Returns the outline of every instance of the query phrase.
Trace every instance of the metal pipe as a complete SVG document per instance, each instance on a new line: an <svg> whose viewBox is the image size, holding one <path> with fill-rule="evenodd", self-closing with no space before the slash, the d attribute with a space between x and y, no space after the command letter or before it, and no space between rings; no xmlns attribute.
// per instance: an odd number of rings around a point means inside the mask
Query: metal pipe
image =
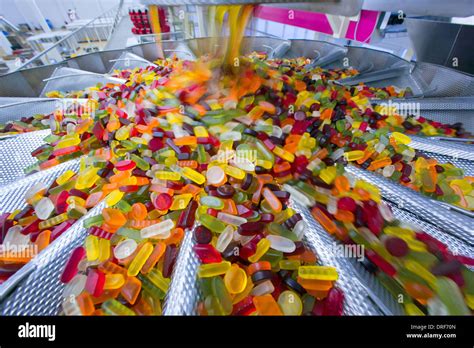
<svg viewBox="0 0 474 348"><path fill-rule="evenodd" d="M2 21L7 25L13 29L14 31L19 32L20 32L20 29L8 20L3 16L0 16L0 21Z"/></svg>
<svg viewBox="0 0 474 348"><path fill-rule="evenodd" d="M35 11L38 16L37 18L42 28L46 33L51 32L51 29L46 21L45 17L44 16L41 11L36 2L36 0L31 0L31 6Z"/></svg>
<svg viewBox="0 0 474 348"><path fill-rule="evenodd" d="M94 76L98 76L110 79L110 80L114 80L117 82L124 83L125 81L126 80L107 76L104 76L106 75L90 72L82 72L84 73L69 74L57 76L54 76L49 78L43 79L43 82L46 82L63 78L68 77L80 76L89 75Z"/></svg>
<svg viewBox="0 0 474 348"><path fill-rule="evenodd" d="M109 34L107 38L107 41L109 41L118 23L120 16L121 18L121 13L124 2L124 0L120 0L115 18L111 29Z"/></svg>
<svg viewBox="0 0 474 348"><path fill-rule="evenodd" d="M20 102L12 103L8 104L0 105L0 109L10 107L27 104L34 103L39 103L43 102L56 101L61 99L59 98L40 98L33 100L29 100Z"/></svg>
<svg viewBox="0 0 474 348"><path fill-rule="evenodd" d="M441 137L431 137L431 139L444 141L457 142L474 142L474 138L459 138ZM469 144L467 145L471 145L473 144Z"/></svg>

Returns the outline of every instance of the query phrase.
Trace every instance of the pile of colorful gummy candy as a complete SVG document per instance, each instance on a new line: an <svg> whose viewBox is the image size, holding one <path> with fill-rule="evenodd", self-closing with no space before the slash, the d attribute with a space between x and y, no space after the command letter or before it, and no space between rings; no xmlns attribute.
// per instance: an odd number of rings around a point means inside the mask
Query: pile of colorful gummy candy
<svg viewBox="0 0 474 348"><path fill-rule="evenodd" d="M89 233L84 244L73 251L61 276L65 285L63 310L65 314L102 315L159 315L183 236L192 230L195 253L200 262L197 275L203 297L196 310L201 315L342 315L344 306L344 293L337 285L338 273L335 267L318 265L317 255L303 241L307 228L303 219L289 206L290 198L312 207L312 215L327 231L343 242L364 245L366 259L365 264L398 299L402 295L406 314L470 314L474 304L473 258L451 254L446 245L423 232L397 221L381 198L378 188L348 175L344 168L349 162L379 173L413 189L438 199L470 209L474 207L473 178L464 176L462 170L423 156L408 146L410 139L404 134L461 135L461 129L419 118L380 114L370 105L370 98L403 97L407 91L393 87L375 88L362 85L348 88L330 83L331 78L354 75L354 70L333 71L317 68L306 70L304 59L266 61L244 58L240 74L215 77L206 62L169 59L156 62L159 66L128 71L126 83L92 87L74 94L96 101L96 113L64 117L55 112L53 132L46 144L33 152L39 161L28 172L48 168L75 157L81 157L81 169L58 179L52 188L33 192L28 198L30 204L18 218L14 212L5 219L18 237L56 228L50 221L61 216L61 224L80 215L68 213L74 209L82 214L103 199L106 205L99 215L86 218L84 224ZM30 224L37 224L36 228L24 231Z"/></svg>
<svg viewBox="0 0 474 348"><path fill-rule="evenodd" d="M382 107L371 107L370 98L404 97L408 92L392 86L380 89L361 85L349 88L328 83L339 76L350 76L356 73L353 69L326 71L319 67L308 71L304 69L308 61L302 59L265 61L253 59L253 68L248 70L255 75L251 80L245 76L235 81L228 81L228 92L222 106L207 103L198 99L208 93L206 85L200 85L198 80L186 89L180 88L180 83L192 77L192 73L173 79L173 85L166 80L172 69L176 74L186 65L176 61L161 69L159 75L162 83L153 80L158 74L151 69L128 72L129 82L119 87L109 84L99 89L91 88L83 94L73 93L99 101L97 118L114 111L118 119L107 125L107 131L119 130L119 138L129 128L120 124L121 116L133 112L147 112L149 108L135 110L136 101L155 104L159 115L178 110L183 105L194 105L190 112L204 108L213 111L204 117L214 117L219 122L230 119L241 112L246 114L256 125L256 130L268 135L270 139L279 138L278 142L285 151L304 156L312 175L325 174L337 162L354 164L378 173L435 199L456 205L468 210L474 210L473 177L465 177L462 170L450 164L439 163L409 147L410 139L406 134L465 136L464 132L459 124L451 126L419 117L403 117L395 113L383 115L376 111ZM105 126L95 123L94 128L87 130L93 121L89 118L86 124L82 123L78 132L68 134L67 146L57 146L58 136L53 136L46 140L50 142L36 150L33 154L40 161L26 169L27 173L50 167L103 146L93 135ZM239 93L239 89L252 88L258 85L258 89L250 93L243 92ZM281 138L291 127L296 127L288 139ZM173 95L167 96L168 91L161 92L163 82ZM309 143L294 141L300 136L308 139ZM236 86L236 81L247 83L246 87ZM145 84L149 89L137 88L140 84ZM68 116L67 123L74 122L73 117ZM124 100L133 102L125 105ZM263 79L259 74L267 74Z"/></svg>
<svg viewBox="0 0 474 348"><path fill-rule="evenodd" d="M54 112L47 114L38 114L31 116L25 116L20 118L20 120L9 121L4 124L0 124L0 136L5 135L10 135L48 129L50 128L50 120L54 118ZM80 115L87 112L88 108L87 104L82 104L71 101L65 105L64 110L60 111L62 117L67 117L70 115ZM53 98L65 98L67 95L57 92L49 93L48 97ZM67 97L74 98L79 98L83 93L70 93Z"/></svg>
<svg viewBox="0 0 474 348"><path fill-rule="evenodd" d="M8 135L22 133L30 132L39 130L48 129L49 127L48 117L42 114L38 114L30 117L23 117L17 121L9 121L4 124L0 124L0 135Z"/></svg>

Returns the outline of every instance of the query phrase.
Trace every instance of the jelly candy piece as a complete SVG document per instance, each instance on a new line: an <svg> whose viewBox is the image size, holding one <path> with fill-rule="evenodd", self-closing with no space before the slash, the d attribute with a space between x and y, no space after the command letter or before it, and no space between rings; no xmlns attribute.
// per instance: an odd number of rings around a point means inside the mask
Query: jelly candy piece
<svg viewBox="0 0 474 348"><path fill-rule="evenodd" d="M136 276L140 271L147 260L153 251L153 245L149 242L147 242L143 244L131 263L130 264L128 270L128 276Z"/></svg>
<svg viewBox="0 0 474 348"><path fill-rule="evenodd" d="M105 279L105 274L97 270L91 269L88 270L87 278L85 286L85 288L91 295L95 297L99 297L103 292L104 291Z"/></svg>
<svg viewBox="0 0 474 348"><path fill-rule="evenodd" d="M216 242L216 244L215 248L220 252L224 252L233 239L234 234L234 230L231 226L227 226L224 231L224 232L220 234Z"/></svg>
<svg viewBox="0 0 474 348"><path fill-rule="evenodd" d="M142 203L135 203L132 205L132 209L130 213L130 217L134 220L138 220L140 221L145 219L147 215L148 212L146 206Z"/></svg>
<svg viewBox="0 0 474 348"><path fill-rule="evenodd" d="M356 209L356 203L354 199L350 197L341 197L337 202L337 208L343 210L354 212Z"/></svg>
<svg viewBox="0 0 474 348"><path fill-rule="evenodd" d="M395 237L390 237L385 240L385 246L388 252L392 255L396 257L402 257L407 255L409 251L409 249L408 245L403 239Z"/></svg>
<svg viewBox="0 0 474 348"><path fill-rule="evenodd" d="M74 249L69 258L62 273L60 278L61 282L66 283L70 282L77 273L78 271L78 265L81 260L86 256L86 252L84 248L82 247L76 247L78 248Z"/></svg>
<svg viewBox="0 0 474 348"><path fill-rule="evenodd" d="M199 266L198 271L198 277L200 278L204 278L213 277L219 275L224 274L230 269L231 265L231 263L227 261L221 261L223 262L217 263L203 264Z"/></svg>
<svg viewBox="0 0 474 348"><path fill-rule="evenodd" d="M266 199L270 206L273 211L277 213L281 211L282 209L282 205L280 201L275 195L272 191L267 188L264 188L262 193L263 193L264 198Z"/></svg>
<svg viewBox="0 0 474 348"><path fill-rule="evenodd" d="M344 293L338 288L333 287L329 292L327 296L324 300L324 308L323 315L340 316L343 314L344 298Z"/></svg>
<svg viewBox="0 0 474 348"><path fill-rule="evenodd" d="M344 155L347 161L351 162L354 161L358 160L364 157L365 153L364 152L359 150L354 150L356 151L350 151L345 153Z"/></svg>
<svg viewBox="0 0 474 348"><path fill-rule="evenodd" d="M224 201L217 197L207 196L202 196L200 200L200 204L207 207L218 210L222 210L224 207Z"/></svg>
<svg viewBox="0 0 474 348"><path fill-rule="evenodd" d="M181 173L183 176L183 177L187 178L200 185L204 183L206 180L206 179L203 175L192 169L188 167L186 167L182 169Z"/></svg>
<svg viewBox="0 0 474 348"><path fill-rule="evenodd" d="M166 244L162 242L157 242L159 243L156 243L153 250L151 254L146 261L141 270L141 274L146 274L159 262L161 258L164 254L166 249Z"/></svg>
<svg viewBox="0 0 474 348"><path fill-rule="evenodd" d="M161 290L165 293L167 292L170 284L170 280L169 278L165 278L161 272L157 269L155 267L148 275L148 277L153 284L154 284Z"/></svg>
<svg viewBox="0 0 474 348"><path fill-rule="evenodd" d="M291 253L295 251L296 247L295 243L291 240L287 238L279 236L271 235L270 235L265 238L270 242L270 247L275 250L280 251L286 253Z"/></svg>
<svg viewBox="0 0 474 348"><path fill-rule="evenodd" d="M125 299L127 301L132 305L135 303L140 293L142 286L142 284L140 280L135 277L131 276L129 276L128 278L127 276L125 283L121 289L120 293Z"/></svg>
<svg viewBox="0 0 474 348"><path fill-rule="evenodd" d="M199 217L199 221L206 227L210 230L217 233L221 233L225 230L226 226L225 224L214 217L208 214L203 214Z"/></svg>
<svg viewBox="0 0 474 348"><path fill-rule="evenodd" d="M206 175L207 182L209 185L218 186L222 186L226 181L226 175L224 171L221 167L217 166L213 166L207 170Z"/></svg>
<svg viewBox="0 0 474 348"><path fill-rule="evenodd" d="M195 241L199 244L207 244L211 242L212 238L212 232L207 228L201 225L195 228L193 232L193 237Z"/></svg>
<svg viewBox="0 0 474 348"><path fill-rule="evenodd" d="M160 193L156 198L153 203L155 207L159 210L165 211L169 209L171 207L173 200L171 196L169 194L165 193Z"/></svg>
<svg viewBox="0 0 474 348"><path fill-rule="evenodd" d="M122 287L125 283L125 279L123 275L121 274L106 274L105 277L105 281L104 288L105 290L112 289L118 289Z"/></svg>
<svg viewBox="0 0 474 348"><path fill-rule="evenodd" d="M230 269L226 271L224 278L224 282L227 289L230 294L237 294L243 292L247 285L247 277L246 272L237 265L233 264Z"/></svg>
<svg viewBox="0 0 474 348"><path fill-rule="evenodd" d="M171 276L177 256L177 249L176 245L172 244L171 244L167 246L164 256L162 273L165 278L169 278Z"/></svg>
<svg viewBox="0 0 474 348"><path fill-rule="evenodd" d="M138 246L137 242L135 240L131 239L125 239L117 244L115 247L113 252L115 257L118 259L124 259L128 257L134 253Z"/></svg>
<svg viewBox="0 0 474 348"><path fill-rule="evenodd" d="M192 200L188 205L181 213L178 220L177 226L178 226L182 228L190 228L194 225L196 213L198 207L198 203L196 201Z"/></svg>
<svg viewBox="0 0 474 348"><path fill-rule="evenodd" d="M214 277L211 281L211 290L212 294L215 298L217 300L214 309L216 315L218 313L223 315L227 315L231 314L233 308L231 296L227 290L223 280L221 277ZM208 311L209 313L209 308Z"/></svg>
<svg viewBox="0 0 474 348"><path fill-rule="evenodd" d="M331 184L334 180L335 179L337 174L336 171L336 167L327 167L320 172L320 178L327 184Z"/></svg>
<svg viewBox="0 0 474 348"><path fill-rule="evenodd" d="M175 225L174 221L170 219L166 219L166 220L160 222L156 224L143 228L140 232L141 237L145 239L146 238L154 237L155 238L165 239L169 237L170 235L171 229L173 229Z"/></svg>
<svg viewBox="0 0 474 348"><path fill-rule="evenodd" d="M52 212L54 211L55 207L53 203L50 198L46 197L45 197L36 203L35 207L35 211L36 215L39 219L44 220L48 219Z"/></svg>
<svg viewBox="0 0 474 348"><path fill-rule="evenodd" d="M420 310L418 306L417 306L413 303L406 303L404 306L406 314L412 316L423 316L425 315L423 311Z"/></svg>
<svg viewBox="0 0 474 348"><path fill-rule="evenodd" d="M104 312L109 315L128 316L134 316L136 315L134 311L125 306L121 303L115 299L109 299L102 303L101 307Z"/></svg>
<svg viewBox="0 0 474 348"><path fill-rule="evenodd" d="M201 262L202 263L206 264L211 263L218 263L222 261L222 258L220 254L212 245L208 244L196 244L193 248L194 251L197 255Z"/></svg>
<svg viewBox="0 0 474 348"><path fill-rule="evenodd" d="M104 219L104 222L111 226L119 228L120 227L124 225L127 221L125 217L121 211L117 209L110 208L106 208L102 210L102 215Z"/></svg>
<svg viewBox="0 0 474 348"><path fill-rule="evenodd" d="M287 290L282 292L278 298L278 304L280 308L284 315L291 316L298 316L302 314L303 306L301 299L299 295L292 291Z"/></svg>
<svg viewBox="0 0 474 348"><path fill-rule="evenodd" d="M404 285L406 291L409 295L418 300L425 301L433 297L433 293L427 286L413 282L405 282Z"/></svg>
<svg viewBox="0 0 474 348"><path fill-rule="evenodd" d="M181 175L179 172L163 171L156 171L155 173L155 177L158 179L164 180L177 181L181 179Z"/></svg>
<svg viewBox="0 0 474 348"><path fill-rule="evenodd" d="M269 249L271 245L271 241L269 239L263 238L257 243L256 252L251 256L247 259L251 262L257 262ZM275 244L275 240L273 243Z"/></svg>
<svg viewBox="0 0 474 348"><path fill-rule="evenodd" d="M180 195L177 195L173 197L173 201L171 207L168 209L173 210L180 210L185 209L192 198L193 197L192 194L184 194Z"/></svg>
<svg viewBox="0 0 474 348"><path fill-rule="evenodd" d="M120 171L133 170L136 166L135 162L134 162L130 160L125 160L118 162L115 164L115 168Z"/></svg>
<svg viewBox="0 0 474 348"><path fill-rule="evenodd" d="M244 236L249 236L254 235L260 232L264 229L264 224L260 222L247 222L245 223L240 225L238 230L239 234L240 234Z"/></svg>
<svg viewBox="0 0 474 348"><path fill-rule="evenodd" d="M280 308L275 300L270 294L265 294L267 295L260 296L256 296L253 298L253 302L257 311L259 315L281 315L283 314L280 309Z"/></svg>
<svg viewBox="0 0 474 348"><path fill-rule="evenodd" d="M95 308L92 297L87 293L83 293L76 297L76 299L77 303L83 315L91 315L95 310Z"/></svg>
<svg viewBox="0 0 474 348"><path fill-rule="evenodd" d="M332 288L333 284L333 281L323 280L307 279L299 277L298 276L297 282L306 289L308 290L323 291L321 292L327 291Z"/></svg>
<svg viewBox="0 0 474 348"><path fill-rule="evenodd" d="M85 240L85 244L87 259L89 261L93 261L99 258L99 240L96 236L92 235L88 235Z"/></svg>
<svg viewBox="0 0 474 348"><path fill-rule="evenodd" d="M329 281L334 281L338 279L338 274L336 268L329 266L300 266L298 270L298 276L304 279L324 280Z"/></svg>
<svg viewBox="0 0 474 348"><path fill-rule="evenodd" d="M446 277L437 277L436 280L436 292L440 299L446 307L449 315L470 315L470 311L464 302L462 294L454 281Z"/></svg>
<svg viewBox="0 0 474 348"><path fill-rule="evenodd" d="M410 137L404 134L398 132L394 132L391 134L391 138L395 139L398 143L406 145L410 143L411 141Z"/></svg>
<svg viewBox="0 0 474 348"><path fill-rule="evenodd" d="M337 228L336 224L324 213L318 208L316 207L311 210L311 212L313 216L328 232L332 234L336 232Z"/></svg>
<svg viewBox="0 0 474 348"><path fill-rule="evenodd" d="M393 277L397 274L397 270L392 264L388 262L378 254L375 252L371 250L366 250L366 254L367 258L377 266L379 267L381 271L385 273L391 277Z"/></svg>
<svg viewBox="0 0 474 348"><path fill-rule="evenodd" d="M251 315L256 309L253 303L253 300L252 296L248 296L243 299L235 304L233 308L232 315L236 315L237 316L242 315L244 316Z"/></svg>

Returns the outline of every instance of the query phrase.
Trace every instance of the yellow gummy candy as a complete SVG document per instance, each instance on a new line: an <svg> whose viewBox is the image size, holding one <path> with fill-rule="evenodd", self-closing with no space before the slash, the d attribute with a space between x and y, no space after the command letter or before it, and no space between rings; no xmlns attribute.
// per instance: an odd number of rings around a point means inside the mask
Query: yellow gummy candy
<svg viewBox="0 0 474 348"><path fill-rule="evenodd" d="M261 160L259 159L256 161L256 165L264 168L265 169L271 169L273 166L271 162L266 160Z"/></svg>
<svg viewBox="0 0 474 348"><path fill-rule="evenodd" d="M337 174L336 171L336 167L332 166L333 167L328 167L323 169L320 173L320 177L325 183L330 184L335 180Z"/></svg>
<svg viewBox="0 0 474 348"><path fill-rule="evenodd" d="M43 221L39 223L39 228L42 229L46 229L59 224L69 219L67 213L63 213L63 214L58 215L47 220Z"/></svg>
<svg viewBox="0 0 474 348"><path fill-rule="evenodd" d="M298 274L301 278L305 279L326 280L330 281L334 281L338 279L338 275L336 267L326 266L300 266L298 269Z"/></svg>
<svg viewBox="0 0 474 348"><path fill-rule="evenodd" d="M85 240L86 256L88 261L95 261L99 256L99 238L93 235L88 235Z"/></svg>
<svg viewBox="0 0 474 348"><path fill-rule="evenodd" d="M60 149L78 145L80 144L80 139L78 135L74 135L76 136L66 136L60 141L58 143L55 147L55 149Z"/></svg>
<svg viewBox="0 0 474 348"><path fill-rule="evenodd" d="M423 316L425 315L415 304L411 303L407 303L406 305L405 303L405 308L406 314L413 316Z"/></svg>
<svg viewBox="0 0 474 348"><path fill-rule="evenodd" d="M64 184L76 174L75 172L71 170L67 170L67 171L60 175L56 180L56 181L59 186Z"/></svg>
<svg viewBox="0 0 474 348"><path fill-rule="evenodd" d="M233 166L227 165L224 167L224 172L228 175L236 179L241 180L245 178L246 172L241 169Z"/></svg>
<svg viewBox="0 0 474 348"><path fill-rule="evenodd" d="M155 177L162 180L167 180L176 181L181 179L181 174L177 172L163 171L159 171L155 172Z"/></svg>
<svg viewBox="0 0 474 348"><path fill-rule="evenodd" d="M370 193L371 198L378 204L381 200L381 196L379 188L365 181L361 180L357 180L355 184L355 188L360 188Z"/></svg>
<svg viewBox="0 0 474 348"><path fill-rule="evenodd" d="M160 271L156 268L154 268L148 275L148 277L152 283L156 285L159 289L166 293L168 290L170 284L170 280L169 278L165 278Z"/></svg>
<svg viewBox="0 0 474 348"><path fill-rule="evenodd" d="M407 145L408 144L411 142L411 138L408 136L402 133L397 132L393 132L391 135L391 138L395 139L396 142Z"/></svg>
<svg viewBox="0 0 474 348"><path fill-rule="evenodd" d="M104 261L110 258L110 253L111 247L110 240L102 238L99 238L99 246L98 244L99 250L99 261Z"/></svg>
<svg viewBox="0 0 474 348"><path fill-rule="evenodd" d="M428 282L428 283L432 288L436 288L436 277L428 270L423 266L417 262L412 260L406 260L405 263L405 267L410 271L416 274Z"/></svg>
<svg viewBox="0 0 474 348"><path fill-rule="evenodd" d="M350 151L345 153L344 155L347 161L355 161L360 159L363 158L365 154L364 151L356 150L354 151Z"/></svg>
<svg viewBox="0 0 474 348"><path fill-rule="evenodd" d="M200 185L202 185L206 180L207 179L203 175L196 171L188 167L184 167L181 172L181 174L182 176L191 180Z"/></svg>
<svg viewBox="0 0 474 348"><path fill-rule="evenodd" d="M271 244L269 240L265 238L262 238L257 244L256 252L252 256L248 257L248 260L253 263L257 262L269 249Z"/></svg>
<svg viewBox="0 0 474 348"><path fill-rule="evenodd" d="M201 126L198 126L194 127L194 132L196 137L201 138L205 138L209 136L208 132L205 127Z"/></svg>
<svg viewBox="0 0 474 348"><path fill-rule="evenodd" d="M104 289L116 289L120 288L124 285L125 281L124 275L120 274L108 274L105 276L105 280Z"/></svg>
<svg viewBox="0 0 474 348"><path fill-rule="evenodd" d="M225 261L218 263L202 264L199 266L198 273L198 277L200 278L213 277L219 275L224 274L230 269L231 265L231 263L227 261Z"/></svg>
<svg viewBox="0 0 474 348"><path fill-rule="evenodd" d="M415 236L415 232L412 230L396 226L388 226L384 228L384 233L388 235L399 236L397 237L403 238L405 237L412 238Z"/></svg>
<svg viewBox="0 0 474 348"><path fill-rule="evenodd" d="M474 308L474 295L468 295L470 294L466 295L465 296L466 303L471 310L473 310Z"/></svg>
<svg viewBox="0 0 474 348"><path fill-rule="evenodd" d="M193 195L189 193L187 194L183 194L174 196L172 204L169 210L180 210L185 209L192 198L194 196Z"/></svg>
<svg viewBox="0 0 474 348"><path fill-rule="evenodd" d="M151 242L146 242L141 248L131 263L128 269L127 274L130 276L136 276L139 272L153 251L154 248Z"/></svg>
<svg viewBox="0 0 474 348"><path fill-rule="evenodd" d="M100 168L96 168L92 167L92 168L87 169L80 174L77 179L75 184L75 188L79 190L92 187L96 181L100 178L97 174Z"/></svg>
<svg viewBox="0 0 474 348"><path fill-rule="evenodd" d="M291 153L278 146L274 146L276 147L273 150L274 154L291 163L294 162L295 158L294 154Z"/></svg>
<svg viewBox="0 0 474 348"><path fill-rule="evenodd" d="M472 185L466 180L464 179L455 179L450 182L450 185L454 185L459 187L463 193L464 194L469 194L473 189Z"/></svg>
<svg viewBox="0 0 474 348"><path fill-rule="evenodd" d="M118 203L122 198L124 196L124 192L121 191L117 189L115 190L114 190L106 197L105 201L107 206L111 207Z"/></svg>

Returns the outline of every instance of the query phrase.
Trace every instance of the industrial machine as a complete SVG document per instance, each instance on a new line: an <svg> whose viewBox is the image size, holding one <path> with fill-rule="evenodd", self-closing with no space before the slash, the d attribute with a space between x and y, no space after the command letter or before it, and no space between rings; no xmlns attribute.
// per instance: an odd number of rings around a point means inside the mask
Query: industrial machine
<svg viewBox="0 0 474 348"><path fill-rule="evenodd" d="M411 89L412 93L404 99L389 100L400 105L414 105L423 116L444 123L462 123L467 132L474 133L474 90L472 32L473 26L425 18L467 17L474 15L471 1L458 1L456 7L445 1L400 1L355 0L301 1L297 3L273 0L260 2L242 45L244 55L258 50L274 58L308 57L314 65L332 69L350 66L358 70L359 74L335 82L343 85L356 86L360 83L375 87L396 86ZM149 7L149 19L156 39L121 49L93 52L51 64L13 72L0 77L0 123L55 111L59 101L45 97L51 91L66 92L120 79L111 75L119 69L146 68L159 58L175 56L192 61L208 51L213 39L206 37L207 5L251 3L245 0L218 1L212 0L142 0L141 4ZM58 315L61 311L63 285L58 278L72 250L83 243L88 231L82 224L83 219L96 214L103 206L99 205L74 224L59 238L7 280L0 285L0 314L5 315ZM381 189L383 199L398 219L411 223L447 245L458 254L474 258L474 216L472 212L447 203L436 201L379 175L354 166L349 166L345 169L356 177L368 181ZM336 241L324 231L305 206L293 200L290 204L302 215L308 226L304 241L320 256L319 263L336 265L340 272L338 282L346 297L344 311L345 315L400 315L405 313L403 307L374 276L360 262L338 257L331 247ZM35 162L31 154L51 131L47 129L21 134L4 136L0 143L0 214L23 208L25 192L39 182L50 183L61 173L79 168L80 160L71 160L50 169L26 176L22 170ZM163 311L166 315L194 315L201 294L195 281L199 262L193 251L192 233L187 233L180 248ZM474 176L474 138L457 138L412 136L410 146L442 163L451 163L464 170L466 176ZM376 49L377 38L392 14L399 14L405 19L414 50ZM160 27L157 6L168 9L174 7L173 13L191 6L194 20L187 24L184 17L180 30L189 31L189 35L163 37L155 29ZM281 17L282 11L290 11L301 19L293 26L313 33L312 37L288 39L264 30L268 25L291 27L293 23ZM387 103L387 100L372 100L374 104Z"/></svg>

